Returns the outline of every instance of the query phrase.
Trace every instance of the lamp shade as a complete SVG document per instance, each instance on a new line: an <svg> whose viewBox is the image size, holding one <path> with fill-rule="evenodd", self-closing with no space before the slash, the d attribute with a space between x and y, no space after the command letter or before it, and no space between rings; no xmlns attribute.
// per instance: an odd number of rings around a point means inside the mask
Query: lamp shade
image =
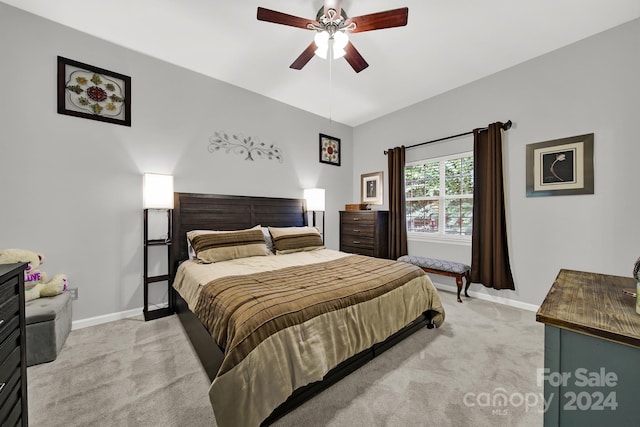
<svg viewBox="0 0 640 427"><path fill-rule="evenodd" d="M173 194L174 189L173 184L173 176L160 174L146 173L143 176L143 189L144 209L174 209Z"/></svg>
<svg viewBox="0 0 640 427"><path fill-rule="evenodd" d="M317 188L310 189L304 189L304 197L306 201L308 211L325 211L325 189Z"/></svg>

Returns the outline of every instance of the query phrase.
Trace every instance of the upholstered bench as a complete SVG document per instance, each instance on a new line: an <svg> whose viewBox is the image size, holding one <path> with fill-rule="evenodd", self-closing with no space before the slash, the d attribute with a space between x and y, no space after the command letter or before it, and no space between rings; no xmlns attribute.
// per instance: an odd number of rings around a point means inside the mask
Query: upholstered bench
<svg viewBox="0 0 640 427"><path fill-rule="evenodd" d="M27 366L48 362L55 360L61 349L71 329L72 313L72 304L69 291L53 297L44 297L27 302L25 306L26 334L26 346Z"/></svg>
<svg viewBox="0 0 640 427"><path fill-rule="evenodd" d="M452 277L456 278L457 290L457 301L462 302L460 295L462 288L462 278L464 277L466 281L465 292L465 296L469 297L467 292L470 285L470 275L471 267L465 264L461 263L437 259L416 256L404 255L397 260L413 264L422 268L425 272Z"/></svg>

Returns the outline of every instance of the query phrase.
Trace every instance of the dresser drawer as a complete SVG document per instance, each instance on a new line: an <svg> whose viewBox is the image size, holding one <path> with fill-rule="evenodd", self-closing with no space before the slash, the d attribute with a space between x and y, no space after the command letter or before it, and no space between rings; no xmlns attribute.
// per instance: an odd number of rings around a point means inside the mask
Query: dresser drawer
<svg viewBox="0 0 640 427"><path fill-rule="evenodd" d="M21 401L18 401L11 412L7 418L6 423L7 426L19 426L24 425L21 417L22 413L21 407L22 403Z"/></svg>
<svg viewBox="0 0 640 427"><path fill-rule="evenodd" d="M19 312L20 303L19 298L19 281L17 276L9 278L9 279L0 285L0 321L4 319L5 321L14 314Z"/></svg>
<svg viewBox="0 0 640 427"><path fill-rule="evenodd" d="M358 211L354 212L343 212L341 218L343 224L348 224L355 225L364 224L369 225L373 227L376 221L376 217L375 213L371 212L365 212Z"/></svg>
<svg viewBox="0 0 640 427"><path fill-rule="evenodd" d="M0 408L0 425L5 426L15 426L16 422L11 422L15 417L16 421L21 417L21 406L22 405L21 398L22 392L19 381L9 392L4 404Z"/></svg>
<svg viewBox="0 0 640 427"><path fill-rule="evenodd" d="M0 338L1 336L0 343L6 337L4 332L7 328L8 324L15 318L19 319L19 315L20 303L18 294L12 297L0 304Z"/></svg>
<svg viewBox="0 0 640 427"><path fill-rule="evenodd" d="M0 344L0 361L6 360L15 348L20 348L20 330L16 329L5 341Z"/></svg>
<svg viewBox="0 0 640 427"><path fill-rule="evenodd" d="M5 402L10 395L12 390L20 383L21 376L20 365L20 349L15 349L14 353L11 354L9 359L4 362L1 369L3 370L3 377L0 381L0 406L4 406Z"/></svg>
<svg viewBox="0 0 640 427"><path fill-rule="evenodd" d="M7 426L18 426L23 425L23 422L21 417L22 415L22 402L19 400L16 404L11 412L7 418L6 423Z"/></svg>
<svg viewBox="0 0 640 427"><path fill-rule="evenodd" d="M340 242L342 246L358 247L369 248L373 248L375 245L375 239L371 236L360 236L342 235Z"/></svg>
<svg viewBox="0 0 640 427"><path fill-rule="evenodd" d="M370 256L375 256L375 251L373 247L351 246L345 245L341 245L340 250L340 251L355 254Z"/></svg>
<svg viewBox="0 0 640 427"><path fill-rule="evenodd" d="M11 319L5 319L5 321L0 328L0 345L5 342L9 336L15 331L19 329L20 325L19 324L19 315L15 314Z"/></svg>
<svg viewBox="0 0 640 427"><path fill-rule="evenodd" d="M0 289L0 302L6 301L10 299L14 296L19 296L19 283L18 278L19 277L15 276L10 278L5 282L1 284Z"/></svg>
<svg viewBox="0 0 640 427"><path fill-rule="evenodd" d="M356 236L374 236L375 232L375 228L374 224L358 223L353 223L343 222L341 225L340 231L342 235Z"/></svg>

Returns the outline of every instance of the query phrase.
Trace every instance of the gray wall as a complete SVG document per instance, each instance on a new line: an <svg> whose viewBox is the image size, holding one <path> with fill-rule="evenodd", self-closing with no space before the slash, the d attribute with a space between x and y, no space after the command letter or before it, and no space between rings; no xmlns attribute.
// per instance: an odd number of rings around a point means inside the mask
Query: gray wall
<svg viewBox="0 0 640 427"><path fill-rule="evenodd" d="M45 253L46 259L42 269L50 274L66 273L72 286L79 288L79 300L74 303L74 321L142 307L142 173L147 172L174 174L176 191L285 197L302 197L304 188L321 187L326 189L326 240L329 247L338 248L338 210L351 200L352 180L352 128L302 111L258 95L95 38L0 3L0 47L2 92L0 138L0 181L2 185L2 207L0 215L0 248L25 248ZM127 127L56 114L56 63L58 55L131 76L132 80L132 127ZM284 153L284 161L245 161L244 156L224 153L210 154L207 150L209 138L218 130L261 138L263 142L276 144ZM318 133L325 133L342 139L342 167L318 163Z"/></svg>
<svg viewBox="0 0 640 427"><path fill-rule="evenodd" d="M640 110L640 20L632 22L353 129L207 77L103 41L0 3L0 76L4 82L0 107L0 175L3 205L0 214L0 248L18 247L41 251L48 257L42 269L50 274L65 272L81 293L74 305L75 320L135 309L142 305L142 172L173 173L177 191L288 197L301 197L303 188L318 186L327 189L326 241L330 248L338 248L338 210L359 199L359 174L380 171L388 169L382 150L398 144L407 145L476 128L498 120L514 120L515 126L505 134L507 185L512 264L517 290L496 292L474 284L473 289L492 296L539 305L561 267L629 276L638 251L635 221L640 205L635 189L640 151L635 129ZM132 76L132 128L56 114L56 59L59 55ZM529 143L595 132L595 195L539 198L525 198L525 147ZM285 162L244 160L243 156L207 153L208 138L217 130L241 133L281 147ZM470 246L411 241L410 253L470 262ZM318 162L318 132L342 138L342 167L325 165ZM409 160L436 156L471 149L471 139L464 138L407 152ZM435 280L451 285L446 277Z"/></svg>
<svg viewBox="0 0 640 427"><path fill-rule="evenodd" d="M354 183L358 182L360 174L386 169L386 158L381 151L395 145L408 145L459 133L497 121L513 120L514 127L505 133L507 198L508 202L511 262L517 291L486 290L480 285L473 285L472 289L494 296L537 305L541 303L559 270L563 268L630 276L634 262L640 254L637 221L640 204L637 192L640 145L637 140L640 111L640 19L623 25L358 127L354 131ZM538 198L525 198L525 152L527 144L583 134L595 132L595 194ZM471 246L412 242L408 245L410 254L447 258L470 263ZM472 149L472 139L462 139L407 151L408 160L435 156ZM447 278L433 277L436 281L448 284ZM359 189L356 184L352 197L357 197Z"/></svg>

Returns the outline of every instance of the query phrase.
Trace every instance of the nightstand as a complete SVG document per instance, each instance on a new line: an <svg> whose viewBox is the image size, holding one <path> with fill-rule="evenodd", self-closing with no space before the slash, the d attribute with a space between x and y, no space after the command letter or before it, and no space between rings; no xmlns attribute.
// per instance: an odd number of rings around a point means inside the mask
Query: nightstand
<svg viewBox="0 0 640 427"><path fill-rule="evenodd" d="M166 239L149 239L148 221L149 209L144 209L144 238L143 242L144 246L144 303L143 312L145 321L151 320L170 315L174 313L173 293L171 287L171 275L169 271L165 274L153 276L148 276L148 256L149 248L160 246L166 247L167 257L167 265L169 270L171 269L171 251L172 209L166 210L167 214L167 223L168 227L166 236ZM153 284L162 282L166 282L167 292L167 307L149 310L149 286Z"/></svg>

